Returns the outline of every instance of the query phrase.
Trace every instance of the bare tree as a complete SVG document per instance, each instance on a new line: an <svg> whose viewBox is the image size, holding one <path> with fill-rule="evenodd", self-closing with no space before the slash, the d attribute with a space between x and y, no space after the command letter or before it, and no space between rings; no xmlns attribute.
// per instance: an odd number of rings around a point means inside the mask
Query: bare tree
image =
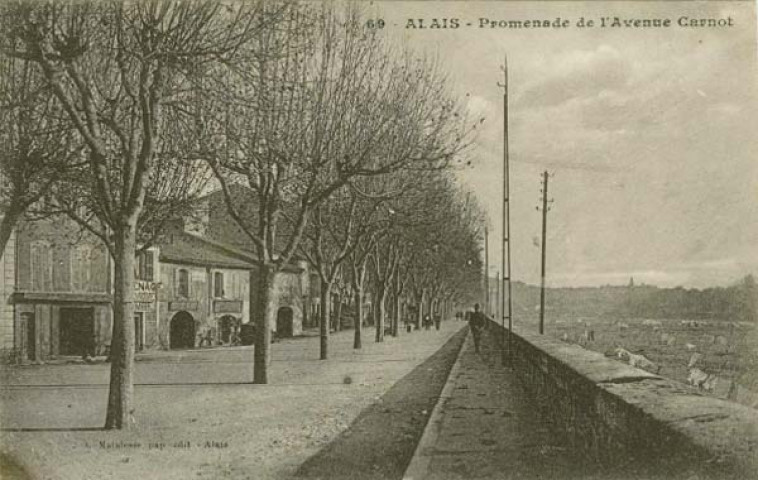
<svg viewBox="0 0 758 480"><path fill-rule="evenodd" d="M321 307L320 330L320 359L327 359L332 300L332 287L342 271L342 264L350 252L354 241L357 220L356 215L358 201L354 194L350 196L348 188L344 188L317 206L312 213L312 217L305 231L305 241L301 243L299 250L318 274L320 279L320 301Z"/></svg>
<svg viewBox="0 0 758 480"><path fill-rule="evenodd" d="M356 312L354 323L354 337L353 348L358 349L362 348L362 328L365 315L364 308L364 296L366 281L368 260L371 252L376 241L376 235L373 231L371 234L361 236L356 238L354 247L348 257L349 274L353 293Z"/></svg>
<svg viewBox="0 0 758 480"><path fill-rule="evenodd" d="M372 270L372 274L375 284L375 294L374 298L376 310L376 323L375 342L381 342L384 340L386 312L386 303L389 290L405 250L400 236L396 234L382 238L374 244L371 258Z"/></svg>
<svg viewBox="0 0 758 480"><path fill-rule="evenodd" d="M387 228L386 202L403 193L408 176L397 172L390 174L354 178L344 187L316 207L313 217L305 230L304 240L300 246L300 252L320 275L321 283L322 322L321 327L321 359L327 358L329 328L324 327L329 324L331 306L331 296L335 284L348 269L345 263L357 249L358 253L353 258L362 264L374 249L365 249L367 242L373 246L378 235ZM357 282L365 273L362 266L353 265L352 278ZM360 325L356 325L356 344L360 346ZM338 325L340 322L340 311L334 313ZM341 295L338 295L337 310L341 309ZM359 287L355 283L350 282L354 289Z"/></svg>
<svg viewBox="0 0 758 480"><path fill-rule="evenodd" d="M258 287L252 299L261 334L255 342L254 383L267 383L276 276L295 254L308 224L320 204L355 178L386 174L402 168L426 168L446 164L465 144L464 118L446 94L444 78L426 62L396 61L378 37L366 32L356 6L351 4L341 11L330 4L294 8L282 29L263 31L256 41L256 50L223 87L228 104L224 112L206 112L204 122L212 121L216 148L208 158L223 191L230 215L248 236L259 257ZM231 185L242 182L252 193L251 203L258 207L253 214L242 212L231 194ZM286 230L282 221L284 207L291 210Z"/></svg>
<svg viewBox="0 0 758 480"><path fill-rule="evenodd" d="M184 2L152 1L114 2L77 2L70 4L13 2L4 7L3 15L10 28L5 52L9 55L35 64L86 147L87 170L84 185L96 201L90 204L93 222L83 222L85 226L105 240L115 260L111 378L105 429L128 428L133 422L133 334L134 254L138 244L139 223L145 209L147 195L158 184L173 184L163 176L171 174L171 168L163 168L163 161L172 156L173 146L165 133L184 112L182 108L188 103L192 75L198 64L228 62L256 29L261 27L257 4L247 3L232 7L208 1Z"/></svg>
<svg viewBox="0 0 758 480"><path fill-rule="evenodd" d="M400 238L389 240L403 246L402 256L397 268L394 290L395 300L395 319L400 311L397 305L399 292L405 292L417 307L417 329L424 314L444 313L444 301L454 295L472 298L470 291L480 291L481 261L480 231L485 219L478 206L471 201L470 196L462 193L448 173L432 171L411 191L393 201L394 235Z"/></svg>
<svg viewBox="0 0 758 480"><path fill-rule="evenodd" d="M356 308L356 316L354 324L354 348L359 349L362 345L362 324L365 316L364 307L364 294L368 278L370 262L376 247L382 236L387 235L392 224L394 212L392 206L393 202L407 194L416 183L418 176L409 176L403 169L391 174L374 177L361 177L351 182L352 191L358 200L357 207L354 211L354 220L356 226L353 230L352 246L345 264Z"/></svg>
<svg viewBox="0 0 758 480"><path fill-rule="evenodd" d="M0 256L2 258L6 246L17 223L30 208L48 194L55 181L76 163L77 158L81 151L81 146L64 114L47 87L44 80L29 62L5 55L0 55L0 142L6 151L0 157Z"/></svg>

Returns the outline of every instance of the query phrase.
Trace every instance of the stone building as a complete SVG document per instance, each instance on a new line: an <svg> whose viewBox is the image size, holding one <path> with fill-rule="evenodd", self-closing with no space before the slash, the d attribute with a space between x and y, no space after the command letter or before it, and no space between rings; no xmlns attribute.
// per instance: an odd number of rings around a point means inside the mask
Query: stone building
<svg viewBox="0 0 758 480"><path fill-rule="evenodd" d="M112 283L113 267L110 255L99 239L83 231L72 220L62 217L20 223L0 262L0 351L3 361L29 362L64 356L82 356L87 350L104 355L109 349L112 333ZM157 244L136 254L134 323L136 349L171 349L230 344L243 323L251 322L251 301L255 303L257 259L234 227L222 227L224 221L232 221L218 203L211 209L207 201L201 205L200 215L177 222ZM311 294L311 275L305 262L295 261L276 276L276 322L272 327L280 337L302 334L304 320L316 307Z"/></svg>
<svg viewBox="0 0 758 480"><path fill-rule="evenodd" d="M210 344L229 344L235 331L239 330L241 323L248 323L250 308L249 281L254 259L235 249L186 232L178 231L168 235L168 239L159 246L160 287L157 293L161 323L156 328L155 338L162 348L190 348Z"/></svg>
<svg viewBox="0 0 758 480"><path fill-rule="evenodd" d="M21 222L17 229L14 253L15 287L11 297L13 305L14 351L17 362L37 361L57 356L82 355L86 349L94 349L96 353L103 353L110 342L111 332L110 257L106 249L98 239L81 231L74 223L63 218L55 218L31 222Z"/></svg>
<svg viewBox="0 0 758 480"><path fill-rule="evenodd" d="M277 277L276 293L278 305L276 324L283 325L288 323L287 316L292 314L293 334L298 335L304 326L310 328L317 326L319 306L318 276L314 274L304 260L296 258ZM195 210L195 215L183 220L183 229L187 232L194 234L211 241L221 242L257 259L255 245L228 213L226 202L221 191L215 191L200 199ZM238 185L231 185L230 193L239 210L244 212L247 219L254 225L257 208L253 200L254 196L248 188ZM278 230L276 249L283 249L289 234L289 226L286 221L281 221ZM287 336L287 328L282 331L276 330L280 336Z"/></svg>
<svg viewBox="0 0 758 480"><path fill-rule="evenodd" d="M4 251L0 260L0 362L7 363L15 360L14 316L14 311L12 298L15 288L15 232L9 240Z"/></svg>

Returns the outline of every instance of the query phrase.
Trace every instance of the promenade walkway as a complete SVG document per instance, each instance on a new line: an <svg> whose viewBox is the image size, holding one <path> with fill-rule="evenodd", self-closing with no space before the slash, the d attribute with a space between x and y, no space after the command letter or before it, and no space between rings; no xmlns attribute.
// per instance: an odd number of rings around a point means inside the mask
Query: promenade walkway
<svg viewBox="0 0 758 480"><path fill-rule="evenodd" d="M284 340L273 345L270 385L251 385L253 352L251 346L144 354L135 366L135 424L131 430L102 432L107 399L109 364L69 365L42 365L0 368L0 478L5 478L3 456L24 468L28 478L88 480L145 478L150 480L291 479L298 467L345 432L361 413L375 405L379 424L384 432L395 411L406 412L402 401L396 409L385 395L399 383L415 385L404 378L421 379L420 389L430 376L447 376L448 369L439 370L425 362L439 352L457 348L456 335L464 327L461 322L445 321L441 330L402 332L398 338L388 337L381 343L374 342L372 328L364 329L363 349L353 350L353 330L331 335L329 360L319 360L319 337L313 336ZM408 410L423 428L439 389L426 395L429 404ZM409 439L408 458L412 455L417 437Z"/></svg>
<svg viewBox="0 0 758 480"><path fill-rule="evenodd" d="M481 353L475 352L472 338L469 334L464 344L411 463L405 473L405 480L438 479L505 478L543 478L548 479L585 478L593 476L583 464L582 459L572 453L568 445L543 422L536 404L521 387L510 369L501 365L499 345L493 335L483 335Z"/></svg>

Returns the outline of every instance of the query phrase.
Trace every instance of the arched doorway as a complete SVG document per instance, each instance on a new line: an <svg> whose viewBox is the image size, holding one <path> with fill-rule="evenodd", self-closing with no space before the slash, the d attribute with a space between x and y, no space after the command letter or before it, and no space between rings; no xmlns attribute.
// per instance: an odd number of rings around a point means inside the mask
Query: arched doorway
<svg viewBox="0 0 758 480"><path fill-rule="evenodd" d="M195 345L195 338L196 332L194 319L191 314L185 311L177 313L172 319L170 323L170 349L180 349L193 348Z"/></svg>
<svg viewBox="0 0 758 480"><path fill-rule="evenodd" d="M293 337L293 310L288 307L281 307L277 313L277 318L276 322L277 328L277 337L281 338L286 337Z"/></svg>
<svg viewBox="0 0 758 480"><path fill-rule="evenodd" d="M234 332L239 330L240 321L232 315L225 315L220 318L218 322L220 335L220 339L222 343L227 344L232 340L232 336Z"/></svg>

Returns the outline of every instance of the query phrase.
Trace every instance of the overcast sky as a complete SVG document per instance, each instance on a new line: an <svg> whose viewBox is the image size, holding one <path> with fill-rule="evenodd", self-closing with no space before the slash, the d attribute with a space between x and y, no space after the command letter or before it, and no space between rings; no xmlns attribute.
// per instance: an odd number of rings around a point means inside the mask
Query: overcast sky
<svg viewBox="0 0 758 480"><path fill-rule="evenodd" d="M504 54L508 54L513 247L512 258L514 279L538 283L541 216L535 209L540 197L540 173L547 168L552 174L549 191L555 203L548 217L548 283L554 285L626 284L633 275L635 282L667 286L701 287L731 284L747 273L758 274L758 102L756 83L756 10L753 2L587 2L388 2L372 2L366 12L385 19L385 35L440 56L446 65L460 95L470 94L470 110L487 118L472 153L474 164L459 176L474 191L490 215L490 263L499 267L502 199L502 92L497 86ZM674 26L663 29L579 29L573 26L581 16L599 21L599 17L642 18L670 18ZM475 29L483 17L495 20L569 19L573 27L553 30ZM406 29L407 19L459 18L463 26L454 30ZM684 28L675 24L682 15L691 18L733 18L733 28Z"/></svg>

